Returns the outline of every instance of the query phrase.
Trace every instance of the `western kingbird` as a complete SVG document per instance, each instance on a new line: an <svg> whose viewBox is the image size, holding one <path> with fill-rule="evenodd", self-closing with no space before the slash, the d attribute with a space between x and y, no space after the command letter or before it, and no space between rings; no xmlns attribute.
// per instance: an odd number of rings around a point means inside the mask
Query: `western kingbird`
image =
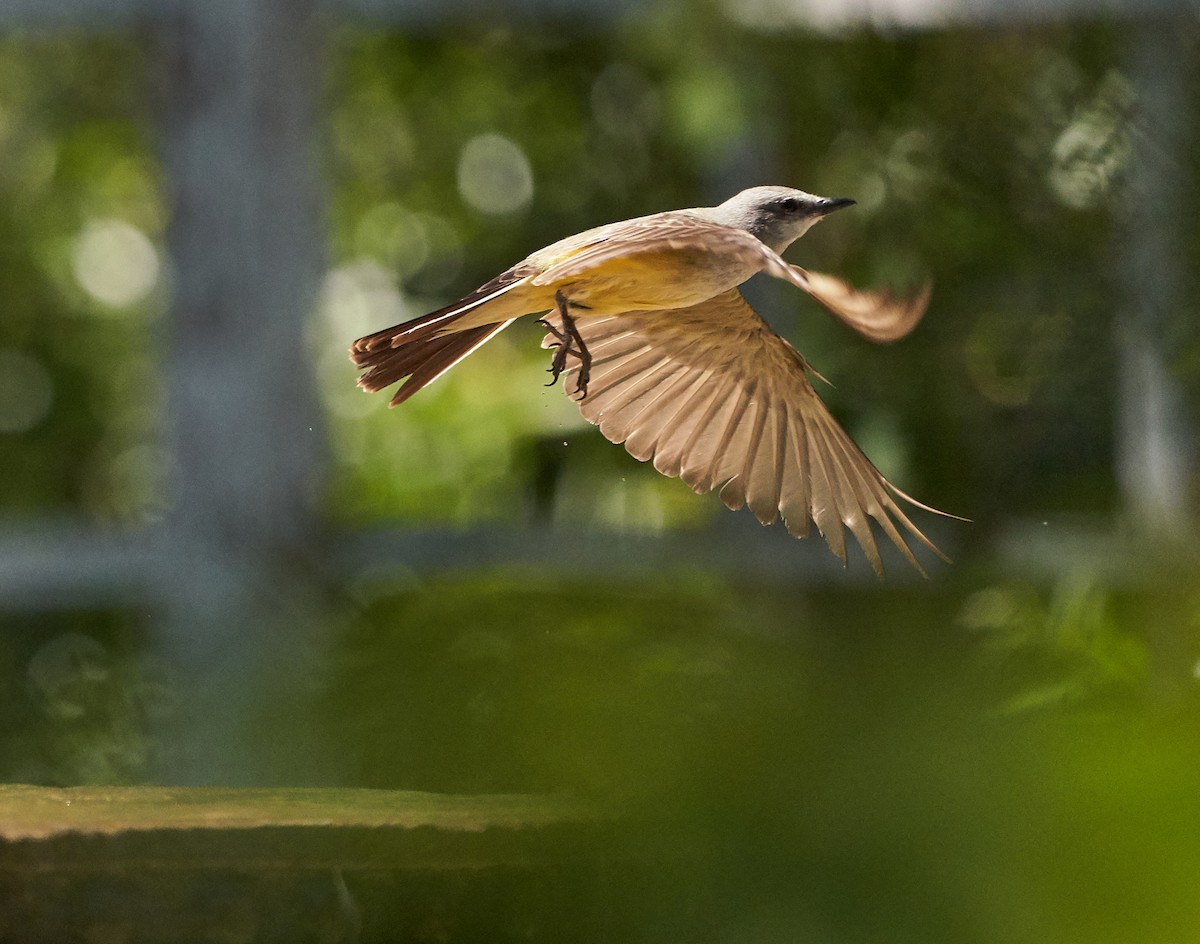
<svg viewBox="0 0 1200 944"><path fill-rule="evenodd" d="M930 286L908 298L856 289L842 280L787 264L778 254L830 212L855 203L847 198L824 198L790 188L770 186L747 189L718 206L664 212L594 228L543 248L450 306L354 341L350 359L364 371L357 384L373 392L406 378L389 405L400 405L523 315L536 315L548 331L541 346L554 349L551 385L564 373L564 390L607 438L666 475L679 477L698 493L716 489L729 509L748 506L765 526L781 516L793 536L806 537L812 520L840 560L846 561L845 527L855 536L878 575L883 567L869 519L873 518L914 567L925 574L900 529L946 560L905 514L894 498L935 513L891 484L852 441L818 397L807 375L820 376L791 344L774 332L752 309L736 287L760 271L803 288L849 327L875 342L893 341L909 333L925 313Z"/></svg>

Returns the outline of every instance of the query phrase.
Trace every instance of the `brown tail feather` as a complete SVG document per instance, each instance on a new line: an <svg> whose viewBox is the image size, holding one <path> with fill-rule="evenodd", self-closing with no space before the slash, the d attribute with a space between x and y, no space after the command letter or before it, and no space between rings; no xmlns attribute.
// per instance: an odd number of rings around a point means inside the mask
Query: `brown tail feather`
<svg viewBox="0 0 1200 944"><path fill-rule="evenodd" d="M357 339L350 347L350 358L358 367L365 367L373 354L425 340L441 332L457 319L456 311L483 296L480 290L446 307L406 322Z"/></svg>
<svg viewBox="0 0 1200 944"><path fill-rule="evenodd" d="M477 330L437 337L428 337L409 342L398 348L385 347L362 354L356 364L367 369L358 381L358 385L368 392L379 391L408 376L424 362L436 357L457 345L462 345L478 334Z"/></svg>
<svg viewBox="0 0 1200 944"><path fill-rule="evenodd" d="M369 392L378 391L404 378L408 378L395 394L389 404L394 407L404 402L418 391L432 382L510 324L506 322L483 326L444 336L427 336L413 341L406 337L403 346L396 348L385 347L361 353L355 363L368 369L359 379L359 386Z"/></svg>
<svg viewBox="0 0 1200 944"><path fill-rule="evenodd" d="M350 346L350 357L355 365L366 370L358 379L358 385L368 392L378 391L408 377L391 401L391 406L396 406L433 381L510 324L511 319L457 331L452 327L465 316L505 292L529 274L524 268L517 267L507 271L451 305L409 321L360 338Z"/></svg>

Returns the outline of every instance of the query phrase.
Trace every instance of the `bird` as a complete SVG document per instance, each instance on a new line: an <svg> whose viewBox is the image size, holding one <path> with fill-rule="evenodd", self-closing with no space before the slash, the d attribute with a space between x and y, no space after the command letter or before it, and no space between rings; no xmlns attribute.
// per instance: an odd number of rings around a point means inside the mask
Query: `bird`
<svg viewBox="0 0 1200 944"><path fill-rule="evenodd" d="M828 198L780 185L747 188L716 206L667 211L592 228L542 248L449 306L357 339L349 349L361 389L374 393L402 380L389 405L402 404L524 315L536 316L546 330L541 346L552 350L550 387L563 377L563 390L604 436L665 475L680 478L698 494L715 490L730 510L747 506L764 526L781 518L790 534L804 539L813 523L844 566L847 562L846 530L854 536L877 575L884 571L872 520L920 574L928 574L913 552L916 543L950 561L907 516L899 502L936 514L958 518L917 501L890 482L851 439L818 396L811 379L824 380L792 344L774 331L749 305L738 286L760 271L804 290L844 324L872 342L891 342L908 334L925 315L932 283L905 295L857 289L844 280L787 263L779 254L828 214L856 203L848 197Z"/></svg>

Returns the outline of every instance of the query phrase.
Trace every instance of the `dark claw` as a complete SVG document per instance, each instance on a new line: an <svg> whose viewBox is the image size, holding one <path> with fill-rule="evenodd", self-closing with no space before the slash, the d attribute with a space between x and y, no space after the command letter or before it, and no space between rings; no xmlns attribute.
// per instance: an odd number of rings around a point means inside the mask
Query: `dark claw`
<svg viewBox="0 0 1200 944"><path fill-rule="evenodd" d="M566 336L546 319L542 318L538 320L553 337L558 341L560 345L566 340Z"/></svg>
<svg viewBox="0 0 1200 944"><path fill-rule="evenodd" d="M556 352L550 368L548 370L552 375L552 380L545 386L552 386L556 384L560 375L565 368L565 364L567 351L567 347L559 347Z"/></svg>

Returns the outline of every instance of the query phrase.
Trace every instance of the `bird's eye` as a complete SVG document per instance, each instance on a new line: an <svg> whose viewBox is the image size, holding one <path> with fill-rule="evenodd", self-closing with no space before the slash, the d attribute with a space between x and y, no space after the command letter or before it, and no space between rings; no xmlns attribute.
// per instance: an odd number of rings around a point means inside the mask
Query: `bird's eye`
<svg viewBox="0 0 1200 944"><path fill-rule="evenodd" d="M794 197L785 197L778 201L779 208L786 212L795 212L800 206L799 201Z"/></svg>

